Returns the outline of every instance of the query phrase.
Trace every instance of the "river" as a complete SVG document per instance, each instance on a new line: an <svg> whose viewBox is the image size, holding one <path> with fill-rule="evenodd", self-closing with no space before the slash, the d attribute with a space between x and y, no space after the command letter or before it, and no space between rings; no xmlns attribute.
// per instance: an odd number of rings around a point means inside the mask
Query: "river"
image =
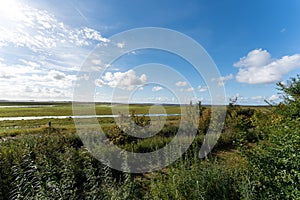
<svg viewBox="0 0 300 200"><path fill-rule="evenodd" d="M0 121L4 121L9 120L7 121L24 120L31 120L46 119L50 119L52 118L57 119L74 118L105 118L120 117L120 115L84 115L80 116L33 116L15 117L0 117ZM162 116L160 117L173 116L178 116L181 114L136 114L136 116L144 116L153 117L157 117Z"/></svg>

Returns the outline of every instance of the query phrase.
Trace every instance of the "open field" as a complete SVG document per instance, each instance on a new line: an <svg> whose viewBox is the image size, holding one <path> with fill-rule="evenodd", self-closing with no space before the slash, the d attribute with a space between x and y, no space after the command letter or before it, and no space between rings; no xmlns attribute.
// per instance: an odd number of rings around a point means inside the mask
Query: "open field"
<svg viewBox="0 0 300 200"><path fill-rule="evenodd" d="M177 160L169 166L157 171L141 174L133 174L121 172L107 167L91 155L76 133L76 129L72 118L57 119L15 120L0 121L0 196L4 198L23 199L29 197L48 199L88 199L92 198L109 199L251 199L263 199L269 197L279 198L289 193L293 197L298 197L299 188L294 184L284 184L287 177L281 175L277 169L287 156L298 156L290 145L296 144L299 139L297 135L291 135L292 142L287 144L284 140L278 140L286 132L300 132L299 122L284 117L277 113L277 107L249 106L233 106L228 107L225 125L220 137L212 152L204 159L199 159L198 154L210 122L210 106L202 106L196 115L200 114L196 136L188 150ZM130 123L124 123L120 128L115 122L114 118L108 117L98 119L110 145L115 145L127 151L131 151L140 153L151 152L164 147L172 141L177 133L180 121L183 120L185 125L183 130L188 133L193 116L183 118L179 116L168 116L166 122L157 134L148 138L139 138L127 135L125 130L132 129ZM68 103L33 103L23 104L17 103L4 103L0 105L0 117L31 116L72 116L72 105ZM139 131L151 123L150 117L131 115L130 118L137 125L141 127ZM148 114L151 105L130 105L130 112L137 114ZM111 106L107 104L96 104L96 113L103 115L111 114ZM283 158L273 147L269 148L273 140L279 151L286 145L290 147L287 155ZM164 105L167 114L180 114L180 107L173 105ZM297 159L286 166L298 173L298 166L294 166ZM268 165L275 157L279 162L271 165L266 170L263 164ZM188 105L183 109L198 109L198 105ZM279 182L275 184L271 182L274 176L279 178ZM124 105L115 105L122 109L126 109ZM270 176L266 175L267 170L271 172ZM278 193L279 184L282 192ZM292 175L291 180L296 181ZM122 164L126 167L126 161Z"/></svg>
<svg viewBox="0 0 300 200"><path fill-rule="evenodd" d="M65 115L69 116L73 115L72 108L72 103L51 103L53 102L32 103L10 102L12 103L5 102L7 103L0 103L0 117L14 117L19 116L17 117L30 116L65 116ZM108 104L99 103L95 105L96 109L96 115L111 115L112 113L111 106L112 105ZM149 113L149 109L152 105L133 105L135 104L129 106L129 111L135 111L136 114L145 114ZM169 106L167 105L163 107L165 108L167 114L173 114L180 113L180 107L171 105ZM127 109L126 105L117 104L113 105L121 111Z"/></svg>
<svg viewBox="0 0 300 200"><path fill-rule="evenodd" d="M0 117L14 117L19 116L17 117L28 116L63 116L67 115L71 116L73 115L72 108L72 104L70 103L41 102L0 102ZM148 114L149 110L152 105L150 104L142 105L144 104L130 104L129 107L129 112L135 111L136 114ZM96 103L95 106L97 115L111 115L112 113L111 104L107 103ZM181 110L180 105L165 105L163 106L167 114L180 114ZM269 111L271 106L243 106L243 108L250 108L263 111ZM121 111L127 109L127 105L117 104L113 104L117 109ZM210 107L205 105L202 107Z"/></svg>
<svg viewBox="0 0 300 200"><path fill-rule="evenodd" d="M73 115L72 110L72 103L39 102L6 102L4 103L0 103L0 117L14 117L49 116L70 116L69 118L61 119L52 118L48 119L20 120L5 120L0 122L0 137L7 136L14 136L23 133L37 132L48 128L48 122L51 121L54 127L64 132L68 132L75 133L75 128L73 119L70 117ZM111 115L112 113L111 105L109 104L98 103L95 107L97 115ZM129 106L129 112L133 111L137 114L148 114L151 105L133 105L135 104ZM179 106L169 105L171 106L166 105L164 108L167 114L178 114L181 112ZM114 122L113 118L99 118L99 123L103 126L110 126ZM118 110L122 111L127 109L127 106L123 105L114 105L118 106ZM179 118L175 117L168 117L170 121L174 118L176 120Z"/></svg>

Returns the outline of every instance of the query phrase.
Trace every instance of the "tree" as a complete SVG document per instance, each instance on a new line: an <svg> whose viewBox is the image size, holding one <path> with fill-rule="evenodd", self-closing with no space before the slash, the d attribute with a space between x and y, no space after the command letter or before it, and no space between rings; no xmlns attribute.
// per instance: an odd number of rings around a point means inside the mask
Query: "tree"
<svg viewBox="0 0 300 200"><path fill-rule="evenodd" d="M278 89L283 99L283 103L282 101L278 106L278 110L280 114L293 118L297 118L300 117L300 75L297 75L297 77L292 78L286 83L285 84L281 82L277 83Z"/></svg>
<svg viewBox="0 0 300 200"><path fill-rule="evenodd" d="M286 84L281 83L277 83L278 89L283 99L283 102L276 106L276 112L281 115L275 115L272 113L269 118L270 123L265 123L264 128L260 131L264 131L268 138L267 140L259 141L256 146L246 152L247 159L251 175L250 181L253 185L254 192L256 196L255 199L299 199L300 195L300 156L299 152L300 136L300 77L298 74L295 78L291 78Z"/></svg>

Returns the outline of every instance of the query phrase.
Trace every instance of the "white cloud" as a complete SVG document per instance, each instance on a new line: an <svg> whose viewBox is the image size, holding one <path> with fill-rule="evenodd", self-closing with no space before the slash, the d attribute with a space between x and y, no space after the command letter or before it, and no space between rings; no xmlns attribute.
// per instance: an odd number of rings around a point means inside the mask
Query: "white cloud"
<svg viewBox="0 0 300 200"><path fill-rule="evenodd" d="M52 70L47 74L54 80L62 80L66 78L66 75L63 73L58 71Z"/></svg>
<svg viewBox="0 0 300 200"><path fill-rule="evenodd" d="M81 30L78 30L84 35L83 38L85 39L96 40L94 41L105 42L105 43L109 42L109 39L102 37L100 33L97 31L93 29L86 27Z"/></svg>
<svg viewBox="0 0 300 200"><path fill-rule="evenodd" d="M278 102L280 99L281 98L277 95L273 95L269 97L268 100L272 102Z"/></svg>
<svg viewBox="0 0 300 200"><path fill-rule="evenodd" d="M259 95L259 96L246 97L239 94L237 94L231 97L231 99L233 99L237 98L237 104L243 104L243 105L247 104L251 105L249 104L255 105L253 104L260 105L266 105L265 99L266 100L272 103L279 103L281 99L280 96L275 94L276 95L267 96L263 96Z"/></svg>
<svg viewBox="0 0 300 200"><path fill-rule="evenodd" d="M208 90L208 87L206 86L198 86L199 93L200 92L204 92Z"/></svg>
<svg viewBox="0 0 300 200"><path fill-rule="evenodd" d="M250 98L253 100L260 100L264 98L261 96L255 96Z"/></svg>
<svg viewBox="0 0 300 200"><path fill-rule="evenodd" d="M85 27L83 28L73 28L66 25L62 22L58 21L53 15L44 10L40 10L36 9L24 4L18 4L16 10L18 10L19 16L17 18L13 16L7 15L5 20L1 20L0 25L0 42L1 46L5 46L14 45L20 47L26 47L35 52L38 52L48 50L64 45L88 46L96 42L110 42L107 38L102 37L100 33L93 29Z"/></svg>
<svg viewBox="0 0 300 200"><path fill-rule="evenodd" d="M265 65L269 63L270 63L271 59L271 55L265 50L260 49L256 49L252 51L251 51L245 56L239 59L241 60L235 63L234 64L235 67L260 67Z"/></svg>
<svg viewBox="0 0 300 200"><path fill-rule="evenodd" d="M125 43L123 42L121 43L117 43L117 47L121 48L121 49L125 47Z"/></svg>
<svg viewBox="0 0 300 200"><path fill-rule="evenodd" d="M96 79L95 81L95 85L99 87L101 87L105 85L106 83L101 79Z"/></svg>
<svg viewBox="0 0 300 200"><path fill-rule="evenodd" d="M4 63L0 62L0 74L11 75L15 76L19 76L28 74L37 73L41 73L41 70L36 67L24 64L8 65ZM26 62L28 62L27 60Z"/></svg>
<svg viewBox="0 0 300 200"><path fill-rule="evenodd" d="M96 84L99 86L101 85L105 85L109 86L113 88L117 88L116 87L121 89L132 90L138 86L145 85L147 81L147 76L144 74L140 75L142 76L137 76L135 71L133 70L129 70L125 72L116 72L114 73L110 72L106 72L104 76L102 76L102 78L98 80Z"/></svg>
<svg viewBox="0 0 300 200"><path fill-rule="evenodd" d="M24 62L24 65L34 67L40 67L40 64L36 62L29 61L24 59L19 59L19 62L20 60L23 64Z"/></svg>
<svg viewBox="0 0 300 200"><path fill-rule="evenodd" d="M289 56L284 56L279 59L271 58L270 53L265 50L260 49L256 49L248 53L245 57L241 58L239 62L238 62L233 65L240 68L236 77L237 81L245 83L254 84L272 83L280 81L284 75L293 70L300 67L300 54L296 54Z"/></svg>
<svg viewBox="0 0 300 200"><path fill-rule="evenodd" d="M190 92L194 91L194 88L192 87L188 88L187 87L186 91Z"/></svg>
<svg viewBox="0 0 300 200"><path fill-rule="evenodd" d="M232 79L233 79L233 75L231 74L230 74L226 76L222 76L217 78L213 78L212 81L216 81L217 82L219 86L224 86L227 80L228 81Z"/></svg>
<svg viewBox="0 0 300 200"><path fill-rule="evenodd" d="M248 101L252 98L248 97L246 97L242 95L241 95L238 93L233 96L229 97L229 102L231 100L235 100L236 98L236 103L238 104L242 103L246 103L246 104L250 102Z"/></svg>
<svg viewBox="0 0 300 200"><path fill-rule="evenodd" d="M92 63L96 65L98 65L102 64L102 61L99 59L95 59L91 60Z"/></svg>
<svg viewBox="0 0 300 200"><path fill-rule="evenodd" d="M38 99L42 100L57 99L71 99L72 95L72 87L76 78L76 75L67 74L61 71L55 70L51 70L47 72L43 70L35 63L31 63L30 61L24 59L20 61L20 64L12 65L7 65L0 62L0 94L2 98L9 99Z"/></svg>
<svg viewBox="0 0 300 200"><path fill-rule="evenodd" d="M178 103L175 98L164 96L149 96L151 97L147 97L142 100L142 101L146 102L161 103L176 103L174 102Z"/></svg>
<svg viewBox="0 0 300 200"><path fill-rule="evenodd" d="M252 103L257 104L265 104L264 100L267 99L263 96L255 96L248 98L248 99L247 103L250 104L254 104Z"/></svg>
<svg viewBox="0 0 300 200"><path fill-rule="evenodd" d="M174 84L179 87L183 87L187 85L187 82L183 81L179 81Z"/></svg>
<svg viewBox="0 0 300 200"><path fill-rule="evenodd" d="M163 88L159 86L155 86L152 88L152 92L153 90L154 92L162 90Z"/></svg>
<svg viewBox="0 0 300 200"><path fill-rule="evenodd" d="M66 61L73 65L79 65L88 53L88 48L91 48L99 43L106 43L110 41L101 35L98 31L87 27L72 27L67 25L59 20L52 14L47 11L34 8L23 3L12 0L7 6L12 7L14 11L18 15L0 13L0 50L7 47L14 49L15 57L24 55L24 52L20 52L22 49L27 51L25 55L32 56L31 61L38 60L41 62L47 58L52 57L56 60L61 61ZM37 54L45 56L37 58ZM11 11L11 8L6 8L10 11ZM4 10L1 2L2 9Z"/></svg>
<svg viewBox="0 0 300 200"><path fill-rule="evenodd" d="M72 96L72 87L76 79L75 75L89 52L99 43L103 44L110 41L101 35L99 31L86 27L72 27L59 20L52 14L45 10L41 10L17 1L12 0L3 2L1 0L0 13L0 52L1 56L0 63L0 95L2 99L43 99L47 100L52 99L66 99L71 100ZM101 60L96 59L91 61L95 66L102 65Z"/></svg>
<svg viewBox="0 0 300 200"><path fill-rule="evenodd" d="M193 92L194 90L194 88L192 87L184 89L180 89L181 92Z"/></svg>

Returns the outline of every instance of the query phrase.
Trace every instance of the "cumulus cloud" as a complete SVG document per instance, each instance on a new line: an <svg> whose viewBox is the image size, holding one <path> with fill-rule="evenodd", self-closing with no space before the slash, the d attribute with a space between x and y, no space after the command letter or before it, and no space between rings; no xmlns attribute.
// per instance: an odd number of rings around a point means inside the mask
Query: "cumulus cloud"
<svg viewBox="0 0 300 200"><path fill-rule="evenodd" d="M237 81L245 83L254 84L272 83L280 81L284 75L295 69L300 67L300 54L296 54L289 56L284 56L278 59L274 58L271 58L271 55L267 50L257 49L250 52L244 57L241 58L239 62L234 63L234 66L240 68L236 77Z"/></svg>
<svg viewBox="0 0 300 200"><path fill-rule="evenodd" d="M236 67L259 67L267 65L271 61L271 57L270 53L265 50L260 49L256 49L252 51L250 51L247 55L239 59L241 60L237 62L233 65Z"/></svg>
<svg viewBox="0 0 300 200"><path fill-rule="evenodd" d="M226 76L222 76L217 78L213 78L212 81L216 81L217 82L219 86L224 86L226 82L232 79L233 79L233 74L230 74Z"/></svg>
<svg viewBox="0 0 300 200"><path fill-rule="evenodd" d="M99 86L107 85L113 88L117 88L129 90L132 90L138 86L141 86L146 84L147 80L147 76L144 74L140 75L142 76L137 76L135 71L133 70L129 70L125 72L116 72L114 73L110 72L106 72L104 76L102 76L102 78L97 80L96 83Z"/></svg>
<svg viewBox="0 0 300 200"><path fill-rule="evenodd" d="M183 81L179 81L174 84L179 87L183 87L187 85L187 82Z"/></svg>
<svg viewBox="0 0 300 200"><path fill-rule="evenodd" d="M162 90L163 88L159 86L155 86L152 88L152 92L153 90L154 92Z"/></svg>

